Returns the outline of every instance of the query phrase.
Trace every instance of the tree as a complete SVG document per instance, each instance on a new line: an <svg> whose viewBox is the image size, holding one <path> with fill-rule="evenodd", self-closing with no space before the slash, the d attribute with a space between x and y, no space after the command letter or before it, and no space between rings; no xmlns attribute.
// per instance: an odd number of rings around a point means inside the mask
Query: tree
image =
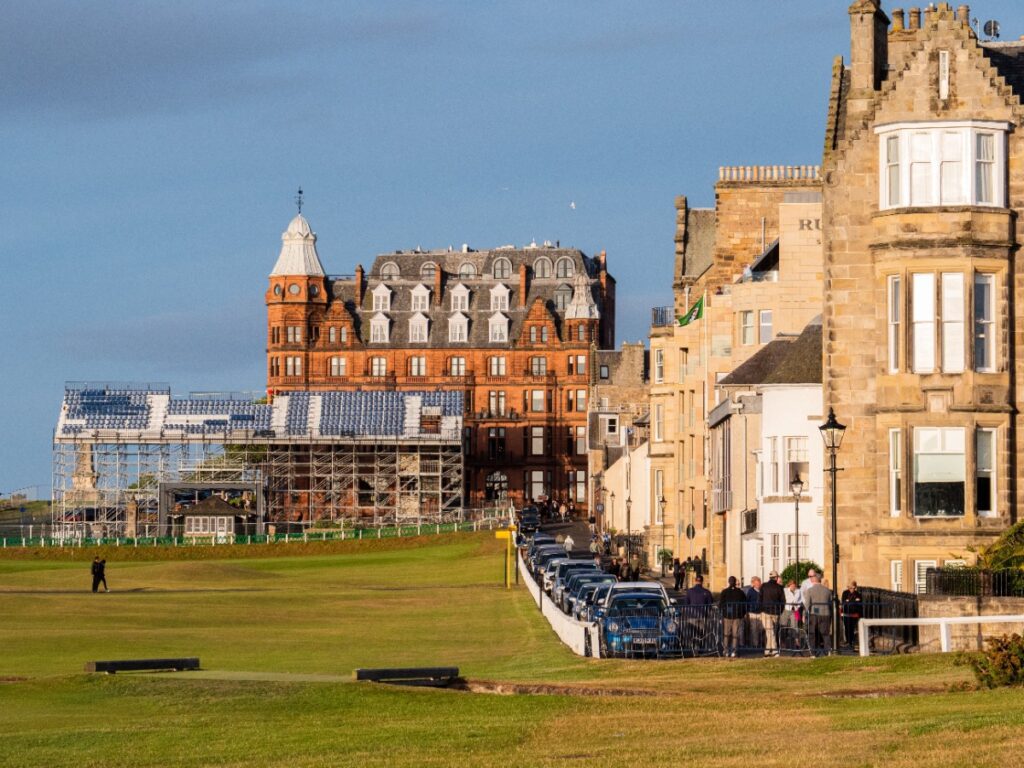
<svg viewBox="0 0 1024 768"><path fill-rule="evenodd" d="M822 574L822 567L813 561L800 561L797 563L792 563L785 568L781 575L781 580L784 585L794 579L799 586L807 577L807 574L810 569L814 569L817 573Z"/></svg>

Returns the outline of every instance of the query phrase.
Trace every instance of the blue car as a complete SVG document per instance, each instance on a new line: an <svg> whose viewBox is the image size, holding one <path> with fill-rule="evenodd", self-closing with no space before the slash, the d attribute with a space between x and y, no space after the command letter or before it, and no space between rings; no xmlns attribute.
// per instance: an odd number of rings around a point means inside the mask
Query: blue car
<svg viewBox="0 0 1024 768"><path fill-rule="evenodd" d="M601 619L601 656L608 657L638 658L642 657L679 655L681 649L678 612L662 597L648 592L625 592L612 594Z"/></svg>

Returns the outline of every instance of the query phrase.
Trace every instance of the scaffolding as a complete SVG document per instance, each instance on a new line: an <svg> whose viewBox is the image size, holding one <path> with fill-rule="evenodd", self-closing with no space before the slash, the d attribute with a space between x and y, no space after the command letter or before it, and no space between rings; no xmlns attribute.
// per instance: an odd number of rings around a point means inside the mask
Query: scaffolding
<svg viewBox="0 0 1024 768"><path fill-rule="evenodd" d="M191 441L174 435L154 440L99 440L80 434L53 441L53 535L98 538L141 535L169 535L159 514L161 487L176 483L257 483L262 490L266 522L307 527L324 523L352 526L414 521L447 522L461 518L463 511L463 455L460 443L413 439L342 439L334 441L286 441L251 437L243 442Z"/></svg>

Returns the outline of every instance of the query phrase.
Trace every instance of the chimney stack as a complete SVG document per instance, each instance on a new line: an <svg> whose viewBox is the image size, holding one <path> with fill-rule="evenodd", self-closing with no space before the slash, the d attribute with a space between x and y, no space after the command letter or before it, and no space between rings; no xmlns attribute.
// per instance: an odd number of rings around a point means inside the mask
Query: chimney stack
<svg viewBox="0 0 1024 768"><path fill-rule="evenodd" d="M887 40L889 19L881 9L879 0L856 0L849 8L851 23L851 41L850 58L852 75L851 90L851 98L870 98L869 92L877 91L880 87L887 68Z"/></svg>
<svg viewBox="0 0 1024 768"><path fill-rule="evenodd" d="M892 31L897 32L904 30L904 10L901 8L896 8L892 10Z"/></svg>
<svg viewBox="0 0 1024 768"><path fill-rule="evenodd" d="M958 19L963 25L968 26L970 25L970 9L968 5L963 4L963 5L958 6L956 14Z"/></svg>
<svg viewBox="0 0 1024 768"><path fill-rule="evenodd" d="M357 307L361 307L362 305L365 292L365 277L363 268L360 263L356 268L355 273L355 283L356 303Z"/></svg>
<svg viewBox="0 0 1024 768"><path fill-rule="evenodd" d="M442 305L443 297L443 289L444 285L443 278L444 274L443 269L438 265L435 270L434 293L436 306L439 307Z"/></svg>
<svg viewBox="0 0 1024 768"><path fill-rule="evenodd" d="M920 9L915 7L909 10L909 22L908 29L913 30L918 30L920 27Z"/></svg>
<svg viewBox="0 0 1024 768"><path fill-rule="evenodd" d="M520 264L519 273L519 307L526 307L528 288L528 268L525 262Z"/></svg>

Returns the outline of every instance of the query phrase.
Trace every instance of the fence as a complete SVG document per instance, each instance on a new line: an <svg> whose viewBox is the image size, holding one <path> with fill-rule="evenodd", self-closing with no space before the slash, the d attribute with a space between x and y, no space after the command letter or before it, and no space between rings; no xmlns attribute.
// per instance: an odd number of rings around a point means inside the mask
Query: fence
<svg viewBox="0 0 1024 768"><path fill-rule="evenodd" d="M0 538L0 548L92 547L99 546L130 547L159 547L244 545L282 543L344 541L398 538L486 530L493 530L504 525L506 521L500 518L485 518L480 520L446 523L429 523L342 529L313 529L292 533L287 532L255 534L212 534L185 536L143 536L131 538L96 538L63 536L29 536Z"/></svg>
<svg viewBox="0 0 1024 768"><path fill-rule="evenodd" d="M860 590L863 600L863 610L860 618L871 619L915 619L919 616L917 595L863 586ZM914 625L893 625L876 628L871 641L874 650L879 653L894 653L919 644L918 626Z"/></svg>
<svg viewBox="0 0 1024 768"><path fill-rule="evenodd" d="M937 596L966 597L1024 597L1024 570L1017 569L989 570L962 567L960 568L930 568L926 571L925 594Z"/></svg>

